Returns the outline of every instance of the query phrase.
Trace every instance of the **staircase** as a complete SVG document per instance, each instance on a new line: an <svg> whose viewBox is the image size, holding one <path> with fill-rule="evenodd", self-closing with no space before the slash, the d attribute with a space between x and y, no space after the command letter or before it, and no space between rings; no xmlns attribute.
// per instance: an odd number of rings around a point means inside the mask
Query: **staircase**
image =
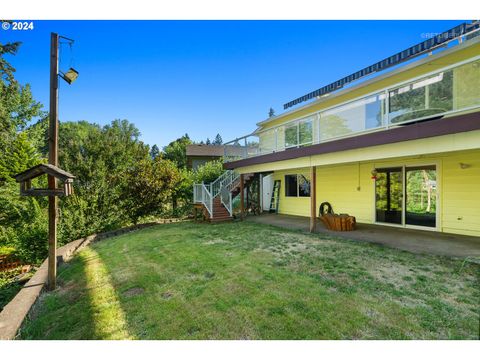
<svg viewBox="0 0 480 360"><path fill-rule="evenodd" d="M228 170L213 182L209 184L194 184L194 205L197 206L201 205L205 216L211 223L232 220L233 218L233 200L240 192L240 175L232 170ZM248 186L253 180L253 174L244 175L244 186Z"/></svg>
<svg viewBox="0 0 480 360"><path fill-rule="evenodd" d="M224 205L223 205L219 196L217 196L217 197L213 199L213 217L210 217L209 220L212 223L227 221L232 220L232 216Z"/></svg>
<svg viewBox="0 0 480 360"><path fill-rule="evenodd" d="M250 185L254 178L254 174L245 174L244 177L244 188L248 187ZM240 192L240 181L238 181L235 186L236 187L233 187L231 191L232 193L233 198L235 198Z"/></svg>

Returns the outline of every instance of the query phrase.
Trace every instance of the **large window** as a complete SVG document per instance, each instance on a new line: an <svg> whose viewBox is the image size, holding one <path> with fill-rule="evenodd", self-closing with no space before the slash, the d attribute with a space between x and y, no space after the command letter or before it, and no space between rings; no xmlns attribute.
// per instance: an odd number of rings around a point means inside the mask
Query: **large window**
<svg viewBox="0 0 480 360"><path fill-rule="evenodd" d="M406 121L439 114L453 110L453 70L448 70L427 78L419 80L390 91L390 122L395 124Z"/></svg>
<svg viewBox="0 0 480 360"><path fill-rule="evenodd" d="M296 122L290 125L285 126L285 148L294 147L300 146L311 145L313 141L313 124L312 119L308 118L307 119Z"/></svg>
<svg viewBox="0 0 480 360"><path fill-rule="evenodd" d="M295 174L291 175L285 175L285 197L310 197L310 181L305 175L299 174Z"/></svg>
<svg viewBox="0 0 480 360"><path fill-rule="evenodd" d="M385 94L377 94L339 106L321 113L320 118L320 139L325 140L346 135L350 133L359 132L369 129L376 128L381 126L384 109L384 104Z"/></svg>

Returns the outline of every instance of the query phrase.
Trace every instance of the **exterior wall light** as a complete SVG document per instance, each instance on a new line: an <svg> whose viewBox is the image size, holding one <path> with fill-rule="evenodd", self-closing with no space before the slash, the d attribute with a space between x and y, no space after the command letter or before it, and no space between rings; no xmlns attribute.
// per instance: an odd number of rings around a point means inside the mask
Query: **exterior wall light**
<svg viewBox="0 0 480 360"><path fill-rule="evenodd" d="M377 179L377 175L378 173L376 169L373 169L371 172L371 176L372 174L371 179L377 180L375 179Z"/></svg>
<svg viewBox="0 0 480 360"><path fill-rule="evenodd" d="M470 164L460 163L459 164L460 168L462 169L466 169L471 167L471 166Z"/></svg>

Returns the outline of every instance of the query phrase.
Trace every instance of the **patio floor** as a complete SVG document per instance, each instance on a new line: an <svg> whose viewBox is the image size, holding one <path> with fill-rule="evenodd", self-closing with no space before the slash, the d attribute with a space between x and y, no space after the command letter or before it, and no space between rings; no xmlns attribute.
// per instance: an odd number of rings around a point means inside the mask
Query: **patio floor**
<svg viewBox="0 0 480 360"><path fill-rule="evenodd" d="M341 232L331 231L326 229L321 221L317 220L317 232L339 237L343 237L348 239L375 243L415 253L439 255L464 258L468 257L476 262L480 262L480 237L468 236L402 228L378 225L366 224L357 224L357 228L355 231ZM309 218L297 216L274 214L263 214L258 216L248 216L245 220L275 226L309 231Z"/></svg>

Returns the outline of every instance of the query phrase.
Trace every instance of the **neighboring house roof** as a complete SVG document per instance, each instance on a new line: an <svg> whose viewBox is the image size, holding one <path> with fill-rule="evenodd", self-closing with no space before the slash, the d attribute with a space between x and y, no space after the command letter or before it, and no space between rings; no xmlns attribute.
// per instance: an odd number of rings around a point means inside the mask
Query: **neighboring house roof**
<svg viewBox="0 0 480 360"><path fill-rule="evenodd" d="M191 145L187 145L186 150L186 155L189 156L197 156L216 157L220 157L224 156L224 146L212 145L208 145L195 144Z"/></svg>

